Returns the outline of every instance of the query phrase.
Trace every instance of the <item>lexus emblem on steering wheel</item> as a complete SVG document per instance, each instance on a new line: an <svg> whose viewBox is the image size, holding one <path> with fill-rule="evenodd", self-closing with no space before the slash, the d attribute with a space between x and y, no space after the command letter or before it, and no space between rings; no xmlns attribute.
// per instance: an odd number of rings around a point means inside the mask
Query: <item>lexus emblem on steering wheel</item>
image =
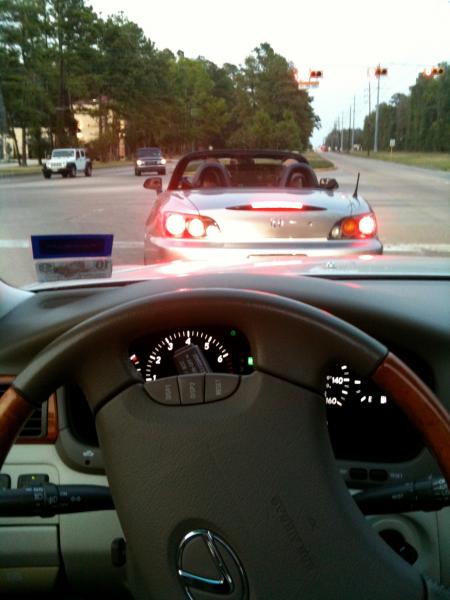
<svg viewBox="0 0 450 600"><path fill-rule="evenodd" d="M237 556L230 546L214 532L204 529L200 529L189 532L181 541L178 550L178 576L184 588L186 596L189 600L196 600L201 596L196 592L200 592L202 599L229 598L235 600L246 600L248 596L248 586L243 568Z"/></svg>

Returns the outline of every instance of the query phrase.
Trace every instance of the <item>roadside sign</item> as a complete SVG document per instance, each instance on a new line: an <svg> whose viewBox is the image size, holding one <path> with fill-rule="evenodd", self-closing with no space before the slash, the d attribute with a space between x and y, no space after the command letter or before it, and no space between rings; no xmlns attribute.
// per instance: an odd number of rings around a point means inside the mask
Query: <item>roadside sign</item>
<svg viewBox="0 0 450 600"><path fill-rule="evenodd" d="M396 140L394 139L390 139L390 148L394 148L396 143Z"/></svg>

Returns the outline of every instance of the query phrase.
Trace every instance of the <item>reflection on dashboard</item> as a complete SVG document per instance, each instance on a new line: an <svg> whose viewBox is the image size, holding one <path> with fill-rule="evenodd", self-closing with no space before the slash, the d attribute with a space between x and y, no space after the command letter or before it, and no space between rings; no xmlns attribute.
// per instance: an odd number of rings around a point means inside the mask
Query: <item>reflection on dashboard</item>
<svg viewBox="0 0 450 600"><path fill-rule="evenodd" d="M374 384L358 376L345 364L339 364L331 368L325 379L325 394L329 435L336 458L340 459L391 462L400 462L414 458L423 448L422 440L405 415L389 397Z"/></svg>
<svg viewBox="0 0 450 600"><path fill-rule="evenodd" d="M130 359L137 371L141 373L146 381L151 381L170 376L212 372L221 373L248 374L253 371L253 358L250 353L248 341L238 330L232 328L222 329L185 328L179 330L163 333L155 337L140 340L134 344L130 350Z"/></svg>

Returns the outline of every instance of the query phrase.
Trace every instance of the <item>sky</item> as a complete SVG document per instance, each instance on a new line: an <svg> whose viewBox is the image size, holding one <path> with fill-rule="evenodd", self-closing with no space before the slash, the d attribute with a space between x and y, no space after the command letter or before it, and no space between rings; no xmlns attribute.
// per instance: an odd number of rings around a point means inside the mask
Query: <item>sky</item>
<svg viewBox="0 0 450 600"><path fill-rule="evenodd" d="M395 92L407 93L420 71L443 61L450 62L450 0L380 0L376 1L360 0L285 0L281 2L262 0L169 0L87 0L102 17L121 12L130 20L136 22L159 49L182 50L187 57L203 56L219 65L226 62L238 65L261 43L268 42L276 51L294 64L302 79L307 79L310 69L324 71L318 88L311 90L314 110L321 120L322 127L313 133L312 143L319 146L338 118L344 119L344 126L348 128L350 108L355 100L355 126L362 126L368 111L368 85L371 81L372 109L376 98L376 78L370 76L370 69L379 64L388 68L388 76L380 79L380 102L389 100Z"/></svg>

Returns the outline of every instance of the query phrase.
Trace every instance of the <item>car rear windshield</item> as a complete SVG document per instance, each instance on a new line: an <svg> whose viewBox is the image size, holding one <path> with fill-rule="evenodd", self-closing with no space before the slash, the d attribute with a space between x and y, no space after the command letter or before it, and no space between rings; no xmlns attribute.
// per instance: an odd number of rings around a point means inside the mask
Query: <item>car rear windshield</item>
<svg viewBox="0 0 450 600"><path fill-rule="evenodd" d="M141 148L137 150L137 157L153 156L157 156L161 155L161 150L158 148Z"/></svg>
<svg viewBox="0 0 450 600"><path fill-rule="evenodd" d="M67 150L61 149L63 150L53 150L52 155L53 158L70 157L71 157L74 155L74 151L72 150Z"/></svg>

